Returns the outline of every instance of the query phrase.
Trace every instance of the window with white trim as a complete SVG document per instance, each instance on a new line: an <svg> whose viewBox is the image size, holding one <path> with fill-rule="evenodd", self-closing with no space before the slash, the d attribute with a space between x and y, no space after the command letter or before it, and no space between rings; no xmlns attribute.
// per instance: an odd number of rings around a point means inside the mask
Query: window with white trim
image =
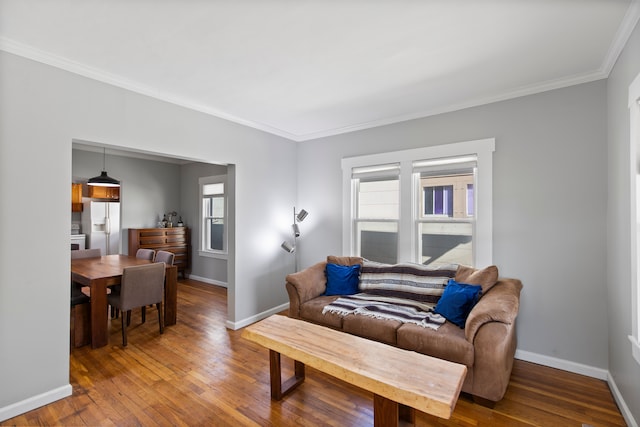
<svg viewBox="0 0 640 427"><path fill-rule="evenodd" d="M433 265L456 263L479 266L492 264L492 155L496 145L494 139L486 139L342 159L343 177L343 253L362 257L370 260L387 263L404 262L415 262Z"/></svg>
<svg viewBox="0 0 640 427"><path fill-rule="evenodd" d="M226 184L226 176L213 176L211 177L204 177L199 179L201 207L201 225L200 248L202 254L223 254L227 252L227 207Z"/></svg>

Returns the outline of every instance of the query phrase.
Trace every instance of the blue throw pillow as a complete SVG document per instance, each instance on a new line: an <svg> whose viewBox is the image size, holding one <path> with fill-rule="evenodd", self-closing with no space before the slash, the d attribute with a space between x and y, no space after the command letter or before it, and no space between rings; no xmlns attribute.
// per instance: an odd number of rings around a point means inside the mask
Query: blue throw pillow
<svg viewBox="0 0 640 427"><path fill-rule="evenodd" d="M464 328L466 320L470 312L477 302L481 292L482 287L478 285L461 284L452 279L450 279L444 291L442 296L435 307L434 311L461 328Z"/></svg>
<svg viewBox="0 0 640 427"><path fill-rule="evenodd" d="M360 270L360 264L350 266L346 266L329 263L326 266L326 271L327 283L325 295L351 295L357 293L358 289Z"/></svg>

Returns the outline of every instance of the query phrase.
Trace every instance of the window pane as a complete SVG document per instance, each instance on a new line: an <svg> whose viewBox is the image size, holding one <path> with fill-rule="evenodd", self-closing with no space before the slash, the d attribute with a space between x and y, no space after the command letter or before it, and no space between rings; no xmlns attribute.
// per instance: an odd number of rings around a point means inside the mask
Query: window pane
<svg viewBox="0 0 640 427"><path fill-rule="evenodd" d="M452 184L447 186L430 186L424 188L424 215L436 215L453 216L454 202L454 188Z"/></svg>
<svg viewBox="0 0 640 427"><path fill-rule="evenodd" d="M224 249L224 223L222 219L210 219L210 240L209 249L216 250L220 250L220 251Z"/></svg>
<svg viewBox="0 0 640 427"><path fill-rule="evenodd" d="M357 217L361 219L399 219L399 180L394 179L392 180L364 181L359 182L358 203Z"/></svg>
<svg viewBox="0 0 640 427"><path fill-rule="evenodd" d="M419 224L419 236L422 248L419 261L422 263L435 266L454 263L469 265L473 265L472 236L473 238L473 226L470 222L439 221L437 222L423 222Z"/></svg>
<svg viewBox="0 0 640 427"><path fill-rule="evenodd" d="M467 216L474 216L474 212L475 208L474 205L475 201L474 196L474 189L473 184L467 184Z"/></svg>
<svg viewBox="0 0 640 427"><path fill-rule="evenodd" d="M356 227L357 239L359 243L360 252L359 255L369 260L384 263L388 263L393 264L397 262L398 222L358 222Z"/></svg>
<svg viewBox="0 0 640 427"><path fill-rule="evenodd" d="M224 251L225 221L225 198L222 196L218 197L206 196L203 199L203 223L204 227L203 232L203 250L209 250Z"/></svg>
<svg viewBox="0 0 640 427"><path fill-rule="evenodd" d="M215 195L224 194L224 184L222 183L217 183L213 184L204 184L203 187L203 195Z"/></svg>
<svg viewBox="0 0 640 427"><path fill-rule="evenodd" d="M210 200L212 200L212 207L211 216L222 218L224 217L225 208L224 207L224 197L214 197Z"/></svg>

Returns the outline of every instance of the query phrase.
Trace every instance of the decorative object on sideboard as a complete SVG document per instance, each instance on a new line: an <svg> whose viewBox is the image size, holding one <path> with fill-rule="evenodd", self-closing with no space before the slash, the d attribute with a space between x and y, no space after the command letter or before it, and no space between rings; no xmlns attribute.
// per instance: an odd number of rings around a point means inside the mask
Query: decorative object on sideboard
<svg viewBox="0 0 640 427"><path fill-rule="evenodd" d="M167 227L172 228L173 226L173 218L177 216L177 212L176 211L172 211L167 213L168 218L167 223Z"/></svg>
<svg viewBox="0 0 640 427"><path fill-rule="evenodd" d="M103 148L103 166L102 171L100 175L89 179L87 183L89 186L110 187L120 187L120 181L114 178L108 176L106 170L106 148Z"/></svg>

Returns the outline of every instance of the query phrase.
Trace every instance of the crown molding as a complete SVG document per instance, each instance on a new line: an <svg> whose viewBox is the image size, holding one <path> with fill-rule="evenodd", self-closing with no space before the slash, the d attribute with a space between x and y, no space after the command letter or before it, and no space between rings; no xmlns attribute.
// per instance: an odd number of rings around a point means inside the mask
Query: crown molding
<svg viewBox="0 0 640 427"><path fill-rule="evenodd" d="M594 71L518 88L492 96L473 99L458 103L414 113L304 134L296 134L262 123L244 119L176 95L153 88L56 55L51 54L25 44L0 36L0 50L33 60L111 85L222 119L297 142L313 140L418 119L511 99L607 78L612 70L619 56L640 19L640 0L631 0L629 7L599 69Z"/></svg>
<svg viewBox="0 0 640 427"><path fill-rule="evenodd" d="M459 103L423 111L354 125L307 134L297 136L297 141L304 141L328 137L346 133L370 129L373 128L418 119L480 106L530 95L538 94L544 92L599 80L609 77L603 72L599 70L594 72L582 74L545 82L539 84L521 87L514 90L493 96L478 98Z"/></svg>
<svg viewBox="0 0 640 427"><path fill-rule="evenodd" d="M615 35L611 45L605 57L601 66L602 72L608 77L628 40L637 24L640 18L640 0L631 0L629 7Z"/></svg>
<svg viewBox="0 0 640 427"><path fill-rule="evenodd" d="M294 141L296 140L296 135L280 129L261 123L240 118L223 112L182 97L147 86L138 83L110 73L52 54L22 43L0 36L0 50L38 62L68 71L72 73L140 94L232 122Z"/></svg>

